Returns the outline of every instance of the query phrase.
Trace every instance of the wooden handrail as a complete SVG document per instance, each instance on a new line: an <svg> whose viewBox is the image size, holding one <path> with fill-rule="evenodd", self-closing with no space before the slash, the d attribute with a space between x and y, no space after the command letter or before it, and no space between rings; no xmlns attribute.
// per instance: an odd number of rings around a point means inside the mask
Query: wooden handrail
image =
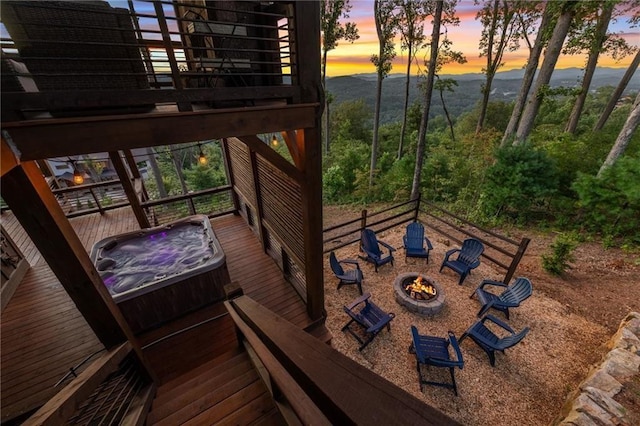
<svg viewBox="0 0 640 426"><path fill-rule="evenodd" d="M90 365L73 381L52 398L24 423L24 425L57 425L64 424L74 413L79 404L88 397L99 384L111 373L116 370L119 364L132 350L131 344L127 341L116 347L110 350Z"/></svg>
<svg viewBox="0 0 640 426"><path fill-rule="evenodd" d="M331 424L373 424L396 425L418 424L423 425L455 425L459 423L334 349L321 343L317 339L283 319L247 296L241 296L229 302L228 307L236 312L238 317L252 330L268 352L295 382L303 394L287 393L287 400L310 401ZM318 411L306 413L312 417L309 425L318 421L312 413Z"/></svg>
<svg viewBox="0 0 640 426"><path fill-rule="evenodd" d="M284 368L271 353L253 330L241 319L239 315L227 300L225 304L229 313L239 330L265 367L269 373L271 384L277 386L277 390L285 397L300 420L302 424L325 425L331 424L325 416L311 400L306 396L304 391L286 371ZM271 388L273 394L277 393Z"/></svg>

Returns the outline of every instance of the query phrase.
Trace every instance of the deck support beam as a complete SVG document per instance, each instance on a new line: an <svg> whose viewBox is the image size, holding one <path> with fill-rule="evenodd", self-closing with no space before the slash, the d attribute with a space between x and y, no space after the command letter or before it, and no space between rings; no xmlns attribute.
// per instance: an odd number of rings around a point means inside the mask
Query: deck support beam
<svg viewBox="0 0 640 426"><path fill-rule="evenodd" d="M27 233L102 344L108 349L129 340L141 361L147 367L139 345L125 320L109 294L82 244L49 188L35 162L31 161L17 164L1 176L1 195ZM5 151L6 140L2 140L3 154ZM150 369L146 368L151 377Z"/></svg>
<svg viewBox="0 0 640 426"><path fill-rule="evenodd" d="M139 226L143 229L151 227L147 216L141 206L140 201L133 186L132 181L120 156L119 152L111 151L109 155L111 161L119 178L131 207L138 222Z"/></svg>

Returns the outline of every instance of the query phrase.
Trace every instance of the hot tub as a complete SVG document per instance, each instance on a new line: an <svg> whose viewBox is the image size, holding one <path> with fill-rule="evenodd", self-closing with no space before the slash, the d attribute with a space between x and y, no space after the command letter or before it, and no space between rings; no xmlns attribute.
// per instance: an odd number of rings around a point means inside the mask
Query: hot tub
<svg viewBox="0 0 640 426"><path fill-rule="evenodd" d="M230 282L225 255L207 217L203 215L194 215L162 226L111 236L95 243L91 251L91 258L103 281L134 333L149 329L211 303L224 299L224 286Z"/></svg>

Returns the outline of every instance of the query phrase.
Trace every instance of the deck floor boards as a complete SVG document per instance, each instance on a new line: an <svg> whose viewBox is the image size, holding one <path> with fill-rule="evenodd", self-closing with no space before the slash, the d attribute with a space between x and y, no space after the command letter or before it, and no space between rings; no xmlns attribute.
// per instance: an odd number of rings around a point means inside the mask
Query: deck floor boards
<svg viewBox="0 0 640 426"><path fill-rule="evenodd" d="M52 386L66 374L71 367L103 347L20 224L10 211L1 215L2 225L28 260L31 266L20 285L2 313L0 328L0 344L2 348L0 366L2 422L38 408L59 390ZM257 238L241 217L230 215L212 220L212 225L225 252L227 265L231 279L242 285L244 293L296 325L303 328L312 323L307 314L305 304L293 288L284 278L276 263L266 254ZM179 365L180 359L170 352L163 354L153 353L153 348L145 350L153 364L164 366L162 383L175 384L193 377L198 368L214 359L223 360L235 357L241 350L229 318L208 326L199 327L182 335L179 349L186 361L184 366ZM262 390L256 391L263 384L256 379L243 388L245 393L219 405L204 407L189 418L195 423L215 420L224 423L237 421L239 415L246 423L267 424L282 424L282 418ZM101 214L94 214L71 219L71 223L88 254L95 242L107 237L140 229L132 212L129 208L120 208ZM142 347L168 334L218 315L225 310L221 305L207 307L139 337ZM172 346L170 341L152 346L159 348ZM248 404L249 409L242 409L243 404Z"/></svg>

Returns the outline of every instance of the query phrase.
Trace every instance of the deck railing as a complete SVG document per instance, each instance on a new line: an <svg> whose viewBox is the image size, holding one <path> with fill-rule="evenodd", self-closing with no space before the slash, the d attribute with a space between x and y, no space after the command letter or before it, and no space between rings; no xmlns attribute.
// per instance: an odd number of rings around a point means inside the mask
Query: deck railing
<svg viewBox="0 0 640 426"><path fill-rule="evenodd" d="M225 107L254 105L256 101L281 100L296 102L300 93L297 81L295 8L310 7L311 2L207 1L197 2L173 0L131 0L114 7L107 2L37 1L3 1L1 18L5 31L1 32L2 64L2 116L4 120L26 119L45 111L57 116L146 111L170 103L182 110L191 110L196 106Z"/></svg>
<svg viewBox="0 0 640 426"><path fill-rule="evenodd" d="M482 257L496 266L506 271L503 281L508 283L512 278L519 263L526 252L530 239L526 237L516 241L497 232L486 229L419 197L415 199L388 207L374 213L363 210L360 217L351 219L323 230L323 252L326 253L353 244L360 242L360 234L363 229L369 228L378 233L397 227L409 222L418 220L427 227L427 233L431 230L447 238L448 245L452 242L461 245L464 239L470 237L480 240L486 247Z"/></svg>

